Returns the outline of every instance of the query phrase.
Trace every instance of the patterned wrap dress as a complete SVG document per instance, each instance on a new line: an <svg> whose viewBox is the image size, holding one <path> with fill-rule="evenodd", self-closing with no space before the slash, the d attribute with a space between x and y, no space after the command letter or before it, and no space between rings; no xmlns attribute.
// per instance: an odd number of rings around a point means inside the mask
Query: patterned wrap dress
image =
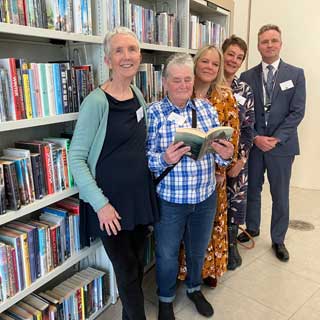
<svg viewBox="0 0 320 320"><path fill-rule="evenodd" d="M227 235L227 203L226 178L222 187L216 187L217 197L217 206L214 224L212 234L208 246L203 268L202 273L202 278L210 277L214 278L222 276L227 269L228 244ZM230 90L224 89L221 96L217 91L214 90L209 97L209 102L216 108L221 126L231 126L234 130L234 131L231 141L234 147L234 156L231 165L237 160L238 156L239 125L238 110L236 101ZM180 252L180 272L177 279L185 280L187 271L184 252L183 248ZM226 168L216 166L216 174L218 174L226 176Z"/></svg>
<svg viewBox="0 0 320 320"><path fill-rule="evenodd" d="M237 101L239 113L240 127L240 133L238 153L238 159L244 158L248 159L250 150L253 144L253 134L255 117L254 110L254 96L251 88L247 83L240 81L235 77L233 80L231 87L234 95ZM247 162L237 177L232 178L227 176L227 186L228 208L228 218L231 223L241 225L245 222L247 198L248 178L248 164Z"/></svg>

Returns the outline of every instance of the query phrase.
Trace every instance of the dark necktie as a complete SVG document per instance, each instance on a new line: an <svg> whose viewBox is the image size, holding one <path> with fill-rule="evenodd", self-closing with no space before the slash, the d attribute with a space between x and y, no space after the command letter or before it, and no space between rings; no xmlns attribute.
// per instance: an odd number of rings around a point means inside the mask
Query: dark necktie
<svg viewBox="0 0 320 320"><path fill-rule="evenodd" d="M273 71L274 67L272 65L268 65L267 68L268 69L266 85L265 87L266 93L266 106L270 106L271 104L272 95L274 80L274 76Z"/></svg>

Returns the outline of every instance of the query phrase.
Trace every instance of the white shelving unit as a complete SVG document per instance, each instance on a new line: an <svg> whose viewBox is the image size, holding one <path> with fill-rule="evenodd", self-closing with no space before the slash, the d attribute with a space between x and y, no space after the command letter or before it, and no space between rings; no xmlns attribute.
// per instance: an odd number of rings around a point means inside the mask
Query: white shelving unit
<svg viewBox="0 0 320 320"><path fill-rule="evenodd" d="M14 296L8 299L4 302L0 304L0 312L2 312L36 290L40 288L45 284L59 275L83 259L89 256L94 254L101 245L100 241L97 241L90 246L83 249L78 253L72 256L68 259L61 265L57 267L45 275L45 276L38 279L25 289L21 291Z"/></svg>
<svg viewBox="0 0 320 320"><path fill-rule="evenodd" d="M84 35L4 23L0 23L0 58L14 57L19 58L24 58L32 62L43 62L65 60L71 60L75 58L75 48L77 53L76 58L81 59L81 64L93 64L95 84L101 84L108 76L108 71L104 63L104 55L103 44L104 36L107 31L106 17L108 9L106 0L92 0L92 18L94 35ZM198 15L205 19L214 20L225 25L228 35L232 30L232 14L234 6L234 0L129 0L135 4L152 7L156 9L166 8L176 14L179 23L180 39L181 47L166 46L146 43L140 44L143 51L142 56L151 56L154 63L163 63L164 58L169 54L177 52L195 54L197 50L189 48L190 13ZM0 123L0 150L12 145L17 140L39 139L46 136L53 136L64 131L66 126L72 126L77 118L79 113L71 113L60 115L26 120L10 121ZM115 303L117 299L117 289L112 266L99 240L88 248L84 248L81 252L71 257L64 263L33 283L30 286L4 302L0 303L0 312L2 312L62 273L75 264L88 259L97 266L107 269L110 275L109 279L111 294L106 307L90 317L90 320L94 319L103 312L110 303ZM30 214L35 211L67 197L75 195L78 191L75 187L55 194L49 195L26 206L17 211L10 211L0 217L0 225ZM154 262L145 267L150 268Z"/></svg>
<svg viewBox="0 0 320 320"><path fill-rule="evenodd" d="M72 196L78 193L78 192L77 188L71 188L63 191L52 194L46 196L42 199L38 200L36 200L32 203L25 206L22 206L19 210L15 211L8 211L4 214L0 216L0 225L2 225L11 221L14 220L18 219L31 213L35 211L50 205L65 198Z"/></svg>
<svg viewBox="0 0 320 320"><path fill-rule="evenodd" d="M0 132L10 131L15 130L27 128L43 126L51 124L67 122L73 121L77 120L78 116L77 112L73 113L70 113L52 116L47 117L43 117L31 119L26 119L15 121L9 121L1 123L0 124Z"/></svg>

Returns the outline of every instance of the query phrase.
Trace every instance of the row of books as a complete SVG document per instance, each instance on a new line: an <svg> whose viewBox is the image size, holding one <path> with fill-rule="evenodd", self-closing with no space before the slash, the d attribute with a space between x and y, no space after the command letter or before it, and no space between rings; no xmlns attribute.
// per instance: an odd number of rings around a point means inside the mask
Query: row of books
<svg viewBox="0 0 320 320"><path fill-rule="evenodd" d="M50 290L36 294L34 293L23 299L14 306L9 308L5 312L0 314L0 319L10 320L15 319L22 320L47 320L51 319L58 320L83 320L87 319L93 314L101 309L107 304L109 295L107 274L103 271L90 267L75 274L71 277Z"/></svg>
<svg viewBox="0 0 320 320"><path fill-rule="evenodd" d="M0 2L0 22L50 29L92 35L91 0L5 0Z"/></svg>
<svg viewBox="0 0 320 320"><path fill-rule="evenodd" d="M155 65L147 63L140 64L138 72L134 78L133 82L142 92L147 103L152 103L150 102L158 101L162 99L164 95L162 81L162 73L164 65Z"/></svg>
<svg viewBox="0 0 320 320"><path fill-rule="evenodd" d="M226 37L226 31L224 27L219 24L212 21L204 20L206 21L201 21L199 16L190 15L190 41L189 45L191 49L198 49L206 45L214 45L220 48L222 44Z"/></svg>
<svg viewBox="0 0 320 320"><path fill-rule="evenodd" d="M39 278L44 276L49 272L63 263L71 256L80 251L79 216L79 200L75 198L67 198L49 207L43 208L38 220L29 220L25 222L19 221L12 221L0 227L0 301L4 301L8 298L13 296L20 291L28 287Z"/></svg>
<svg viewBox="0 0 320 320"><path fill-rule="evenodd" d="M120 25L125 26L134 31L141 42L148 43L154 43L167 46L179 46L178 25L178 21L176 15L165 12L157 12L149 8L147 8L134 4L129 3L129 0L107 0L106 7L107 5L107 29L110 30Z"/></svg>
<svg viewBox="0 0 320 320"><path fill-rule="evenodd" d="M87 95L94 89L93 70L91 65L73 66L70 62L48 63L27 63L24 59L6 58L0 60L0 122L57 115L73 112L77 112L81 103L86 95Z"/></svg>
<svg viewBox="0 0 320 320"><path fill-rule="evenodd" d="M20 209L22 205L26 205L44 197L46 195L61 191L74 185L73 179L69 169L68 160L68 152L70 141L68 138L45 138L44 140L22 141L15 142L15 148L8 148L3 150L3 156L0 157L0 214L4 214L8 210L16 210Z"/></svg>

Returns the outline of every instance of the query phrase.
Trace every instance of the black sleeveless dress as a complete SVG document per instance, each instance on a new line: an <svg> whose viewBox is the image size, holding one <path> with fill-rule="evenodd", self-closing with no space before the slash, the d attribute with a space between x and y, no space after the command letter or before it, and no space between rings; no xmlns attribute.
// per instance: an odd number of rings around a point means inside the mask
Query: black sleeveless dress
<svg viewBox="0 0 320 320"><path fill-rule="evenodd" d="M98 186L108 198L111 204L117 211L121 217L120 223L122 230L132 230L138 225L147 225L152 224L159 219L156 194L151 175L148 168L145 143L146 141L146 125L144 117L138 123L137 118L137 112L140 107L137 97L124 101L119 101L106 93L109 104L109 112L106 136L104 142L96 167L96 181ZM80 201L80 219L81 241L82 245L88 245L89 237L108 237L106 231L101 231L99 225L99 221L97 216L90 204Z"/></svg>

